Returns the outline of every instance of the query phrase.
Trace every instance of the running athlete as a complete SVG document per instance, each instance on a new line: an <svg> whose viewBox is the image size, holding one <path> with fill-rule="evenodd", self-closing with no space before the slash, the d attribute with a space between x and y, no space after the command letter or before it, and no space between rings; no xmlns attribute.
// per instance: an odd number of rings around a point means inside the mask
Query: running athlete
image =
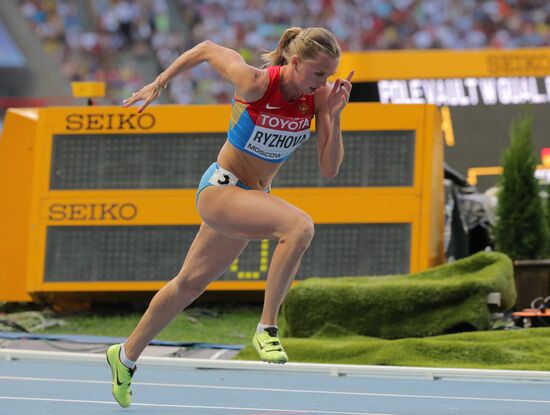
<svg viewBox="0 0 550 415"><path fill-rule="evenodd" d="M327 84L327 78L336 71L342 51L332 33L323 28L303 28L292 27L283 33L275 50L261 55L267 64L264 70L249 66L238 53L209 41L201 43L181 55L153 81L124 101L125 107L144 100L138 111L142 112L179 72L207 61L222 77L233 84L235 91L227 140L214 163L205 171L198 188L196 205L203 222L177 276L169 282L155 295L143 317L125 343L112 346L107 350L107 358L113 374L113 395L121 406L126 407L131 403L130 383L135 370L135 362L149 342L178 314L195 300L211 282L220 277L245 248L249 240L278 240L268 271L262 315L252 342L262 361L284 364L288 359L278 335L277 318L281 304L297 272L302 256L313 238L314 225L310 216L300 209L269 193L271 182L282 164L292 152L309 138L311 121L315 115L319 164L323 177L336 177L343 158L343 145L340 127L340 114L350 98L352 71L345 80L337 79L333 85Z"/></svg>

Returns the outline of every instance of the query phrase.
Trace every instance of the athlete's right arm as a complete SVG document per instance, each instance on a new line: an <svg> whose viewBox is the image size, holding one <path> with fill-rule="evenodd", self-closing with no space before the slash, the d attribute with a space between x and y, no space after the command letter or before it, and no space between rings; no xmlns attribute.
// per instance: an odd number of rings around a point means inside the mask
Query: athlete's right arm
<svg viewBox="0 0 550 415"><path fill-rule="evenodd" d="M144 101L138 111L140 112L151 102L160 95L161 90L166 87L170 80L183 70L189 69L203 62L207 62L224 78L233 84L237 95L250 102L261 98L268 86L268 78L266 72L246 64L242 56L232 49L226 48L207 40L180 55L174 62L151 83L145 86L124 101L124 107L129 106L139 101Z"/></svg>

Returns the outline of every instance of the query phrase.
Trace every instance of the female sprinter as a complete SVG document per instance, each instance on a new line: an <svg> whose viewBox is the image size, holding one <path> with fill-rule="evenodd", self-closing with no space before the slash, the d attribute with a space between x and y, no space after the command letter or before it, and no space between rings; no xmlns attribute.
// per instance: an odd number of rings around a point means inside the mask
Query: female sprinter
<svg viewBox="0 0 550 415"><path fill-rule="evenodd" d="M145 86L123 102L125 107L144 100L138 111L143 111L178 73L206 61L223 77L234 85L235 91L227 142L222 147L215 162L204 173L197 190L197 210L203 222L187 254L180 272L155 295L140 322L125 343L112 346L107 350L107 358L113 374L113 396L124 408L131 404L130 384L136 361L148 343L179 313L194 301L210 283L220 277L245 248L249 240L278 240L268 271L262 316L252 343L262 360L273 363L284 363L288 360L277 334L277 316L286 293L297 272L302 256L313 238L314 226L311 217L300 209L269 193L270 184L282 164L296 148L309 138L311 119L316 116L317 146L321 172L324 177L332 178L337 175L343 156L343 145L340 127L340 114L350 98L352 72L345 80L337 79L334 85L327 85L327 77L336 71L341 53L340 47L332 34L324 28L290 28L283 33L276 50L262 55L267 64L263 70L249 66L238 53L209 41L201 43L181 55L150 84Z"/></svg>

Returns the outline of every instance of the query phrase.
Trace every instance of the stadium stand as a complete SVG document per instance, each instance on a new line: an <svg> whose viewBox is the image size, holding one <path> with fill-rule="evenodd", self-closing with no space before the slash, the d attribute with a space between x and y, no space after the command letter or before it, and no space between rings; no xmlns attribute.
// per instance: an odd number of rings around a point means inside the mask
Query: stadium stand
<svg viewBox="0 0 550 415"><path fill-rule="evenodd" d="M426 49L431 48L461 49L472 48L508 48L546 46L550 43L550 3L543 0L395 0L384 2L372 0L311 0L296 2L292 0L269 1L265 0L93 0L19 0L20 10L42 41L45 49L55 57L66 77L72 80L105 80L108 84L109 100L116 103L164 68L183 51L204 40L209 39L237 50L252 64L260 65L259 51L273 49L283 29L289 26L325 26L336 34L344 50ZM184 74L172 83L165 101L185 104L229 102L233 91L207 67L199 66L190 74Z"/></svg>

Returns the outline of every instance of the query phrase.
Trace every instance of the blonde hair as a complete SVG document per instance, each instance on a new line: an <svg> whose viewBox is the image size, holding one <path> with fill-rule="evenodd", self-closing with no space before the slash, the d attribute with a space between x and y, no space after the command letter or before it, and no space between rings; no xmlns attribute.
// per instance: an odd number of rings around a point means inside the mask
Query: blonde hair
<svg viewBox="0 0 550 415"><path fill-rule="evenodd" d="M335 58L339 58L341 54L341 50L335 37L329 30L319 27L309 28L303 29L299 27L292 27L285 30L282 35L275 50L262 54L262 60L269 66L284 65L289 62L290 58L295 55L305 60L315 59L319 53L324 53L330 57Z"/></svg>

